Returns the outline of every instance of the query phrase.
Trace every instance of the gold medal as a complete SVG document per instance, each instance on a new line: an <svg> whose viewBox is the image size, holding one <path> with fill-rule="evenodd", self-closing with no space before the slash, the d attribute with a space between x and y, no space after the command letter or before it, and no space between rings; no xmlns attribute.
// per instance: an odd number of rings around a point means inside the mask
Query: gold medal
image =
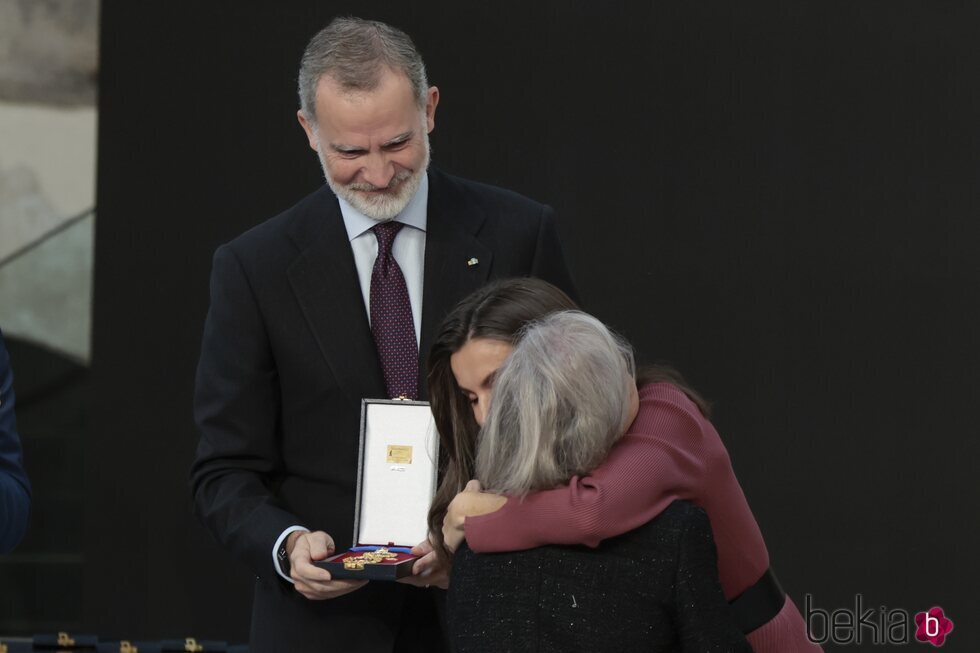
<svg viewBox="0 0 980 653"><path fill-rule="evenodd" d="M392 552L386 547L380 547L373 551L368 551L356 556L349 556L343 560L344 570L364 570L366 564L382 564L398 558L397 554Z"/></svg>

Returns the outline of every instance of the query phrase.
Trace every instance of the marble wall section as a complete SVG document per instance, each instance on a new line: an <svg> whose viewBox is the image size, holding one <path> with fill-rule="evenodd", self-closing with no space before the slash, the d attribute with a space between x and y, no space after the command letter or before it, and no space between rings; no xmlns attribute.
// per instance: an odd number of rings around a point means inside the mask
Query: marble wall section
<svg viewBox="0 0 980 653"><path fill-rule="evenodd" d="M98 68L98 0L0 0L0 100L24 103L95 106L96 97L96 76Z"/></svg>
<svg viewBox="0 0 980 653"><path fill-rule="evenodd" d="M96 92L99 4L97 0L0 0L0 326L7 335L35 343L84 364L89 361L90 347L93 247L93 216L68 227L71 218L93 211L95 200L96 142L97 113Z"/></svg>

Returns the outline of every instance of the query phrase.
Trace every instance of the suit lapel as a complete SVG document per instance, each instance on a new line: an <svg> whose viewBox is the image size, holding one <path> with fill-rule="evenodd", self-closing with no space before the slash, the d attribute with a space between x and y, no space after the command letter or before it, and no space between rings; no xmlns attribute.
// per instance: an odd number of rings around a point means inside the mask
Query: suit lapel
<svg viewBox="0 0 980 653"><path fill-rule="evenodd" d="M311 328L321 351L339 384L353 399L383 397L386 393L383 375L364 306L352 252L338 202L326 186L315 196L290 231L290 236L301 252L286 272L302 311ZM419 371L420 398L427 397L425 362L432 342L443 319L456 303L485 283L491 270L492 251L475 237L486 217L476 197L466 197L464 189L440 172L430 169L423 279L423 293Z"/></svg>
<svg viewBox="0 0 980 653"><path fill-rule="evenodd" d="M422 338L420 344L420 397L427 397L425 365L429 350L443 319L456 303L486 282L491 269L492 252L475 237L486 216L474 198L466 198L462 189L444 174L430 168L423 284ZM476 264L467 263L476 258Z"/></svg>
<svg viewBox="0 0 980 653"><path fill-rule="evenodd" d="M340 386L354 399L386 397L384 380L365 309L352 252L337 200L329 190L324 188L290 234L302 252L288 269L287 274L299 304L314 334L320 349Z"/></svg>

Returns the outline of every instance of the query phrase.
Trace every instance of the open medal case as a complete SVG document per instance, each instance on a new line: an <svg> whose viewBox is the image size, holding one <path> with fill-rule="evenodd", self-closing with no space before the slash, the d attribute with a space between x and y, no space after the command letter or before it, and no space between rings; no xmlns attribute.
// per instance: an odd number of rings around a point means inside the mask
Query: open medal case
<svg viewBox="0 0 980 653"><path fill-rule="evenodd" d="M411 548L426 539L428 511L436 490L439 440L428 401L362 399L357 496L355 507L354 540L356 545L345 552L314 564L329 571L333 578L377 580L395 580L411 574L416 557L410 554Z"/></svg>

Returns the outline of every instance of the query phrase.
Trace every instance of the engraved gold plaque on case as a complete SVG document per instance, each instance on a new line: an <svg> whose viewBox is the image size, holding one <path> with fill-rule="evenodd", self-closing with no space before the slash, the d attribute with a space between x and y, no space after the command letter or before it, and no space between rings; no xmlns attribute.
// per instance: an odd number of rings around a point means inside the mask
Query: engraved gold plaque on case
<svg viewBox="0 0 980 653"><path fill-rule="evenodd" d="M412 464L412 446L406 445L387 445L387 463L404 464Z"/></svg>

